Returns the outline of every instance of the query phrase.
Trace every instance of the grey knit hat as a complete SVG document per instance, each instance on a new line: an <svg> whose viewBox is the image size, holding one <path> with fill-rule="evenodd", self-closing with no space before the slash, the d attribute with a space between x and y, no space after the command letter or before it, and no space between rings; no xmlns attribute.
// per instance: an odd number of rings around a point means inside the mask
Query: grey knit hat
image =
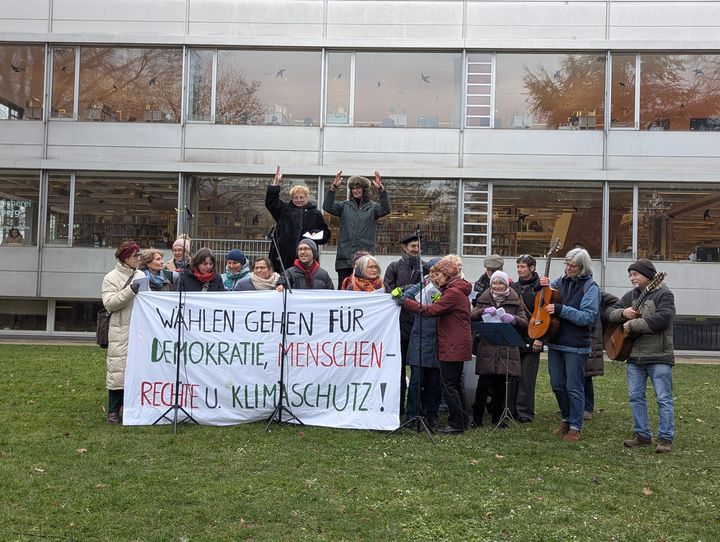
<svg viewBox="0 0 720 542"><path fill-rule="evenodd" d="M298 247L303 244L307 245L312 251L314 260L315 259L317 259L318 253L318 249L317 245L313 240L309 239L303 239L298 243Z"/></svg>

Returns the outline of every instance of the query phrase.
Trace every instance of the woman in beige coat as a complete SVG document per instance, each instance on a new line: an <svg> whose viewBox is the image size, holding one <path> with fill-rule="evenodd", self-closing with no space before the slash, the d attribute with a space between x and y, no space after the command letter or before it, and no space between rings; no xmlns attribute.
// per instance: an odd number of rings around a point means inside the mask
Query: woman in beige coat
<svg viewBox="0 0 720 542"><path fill-rule="evenodd" d="M106 310L112 313L110 321L108 337L108 350L106 364L106 386L108 390L108 408L107 419L109 423L117 424L121 422L121 413L124 401L124 380L127 356L130 321L133 304L139 285L132 283L133 279L145 277L144 273L137 269L141 256L139 246L131 241L124 241L118 248L115 253L117 261L115 268L104 277L102 285L102 301Z"/></svg>

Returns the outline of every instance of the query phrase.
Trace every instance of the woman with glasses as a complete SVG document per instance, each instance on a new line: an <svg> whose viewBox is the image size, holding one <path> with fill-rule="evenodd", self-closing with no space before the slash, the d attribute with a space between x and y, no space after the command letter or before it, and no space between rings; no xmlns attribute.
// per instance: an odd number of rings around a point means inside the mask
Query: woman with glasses
<svg viewBox="0 0 720 542"><path fill-rule="evenodd" d="M112 313L108 333L108 346L106 362L106 386L108 390L108 400L107 421L112 424L120 424L124 399L124 381L127 356L130 321L133 303L139 287L138 283L132 281L145 277L144 273L138 269L141 259L140 247L132 241L123 241L114 254L117 260L115 268L105 275L102 284L102 302L106 310Z"/></svg>
<svg viewBox="0 0 720 542"><path fill-rule="evenodd" d="M381 268L377 260L374 256L368 254L360 256L355 262L353 274L345 279L341 289L353 291L376 292L387 292L388 290L381 277Z"/></svg>
<svg viewBox="0 0 720 542"><path fill-rule="evenodd" d="M540 285L558 289L560 302L545 306L549 315L559 317L559 328L556 334L547 341L548 353L548 367L552 388L561 411L562 424L553 432L568 442L574 442L580 439L583 421L585 368L587 357L591 350L592 334L597 320L600 296L600 289L593 279L590 255L585 249L576 248L569 251L565 258L565 272L563 276L551 282L548 277L540 277Z"/></svg>

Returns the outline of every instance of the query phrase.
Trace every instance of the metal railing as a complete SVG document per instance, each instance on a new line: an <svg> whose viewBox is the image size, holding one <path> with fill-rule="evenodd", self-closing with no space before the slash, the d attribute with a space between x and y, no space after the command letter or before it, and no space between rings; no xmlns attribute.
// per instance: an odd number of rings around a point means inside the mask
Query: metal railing
<svg viewBox="0 0 720 542"><path fill-rule="evenodd" d="M229 251L235 248L241 249L250 261L258 257L264 256L268 256L271 242L267 240L240 240L218 239L201 239L193 238L191 251L193 252L202 247L210 248L215 254L218 260L218 269L224 269L226 256Z"/></svg>

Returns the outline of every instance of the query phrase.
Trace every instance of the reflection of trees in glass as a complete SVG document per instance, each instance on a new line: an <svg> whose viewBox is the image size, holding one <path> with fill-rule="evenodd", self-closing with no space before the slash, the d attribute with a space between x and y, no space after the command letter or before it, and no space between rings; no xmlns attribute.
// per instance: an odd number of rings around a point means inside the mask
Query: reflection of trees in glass
<svg viewBox="0 0 720 542"><path fill-rule="evenodd" d="M52 99L52 116L72 116L74 100L75 60L76 48L54 48L53 53Z"/></svg>
<svg viewBox="0 0 720 542"><path fill-rule="evenodd" d="M524 65L523 82L531 113L542 123L547 124L548 128L557 128L564 125L576 126L581 120L573 118L575 112L593 113L596 125L592 126L587 123L581 127L593 128L602 126L603 115L605 66L605 57L595 53L565 55L560 60L560 68L551 74L542 66L535 72Z"/></svg>
<svg viewBox="0 0 720 542"><path fill-rule="evenodd" d="M257 80L247 81L243 72L229 67L217 74L216 101L216 122L220 124L263 124L264 107L257 95L262 83Z"/></svg>
<svg viewBox="0 0 720 542"><path fill-rule="evenodd" d="M180 95L182 64L182 53L179 49L83 48L81 52L80 83L80 104L81 113L86 119L95 120L178 122L180 118Z"/></svg>
<svg viewBox="0 0 720 542"><path fill-rule="evenodd" d="M642 55L640 100L641 98L641 128L674 129L690 130L690 118L708 118L720 116L720 55L671 55Z"/></svg>
<svg viewBox="0 0 720 542"><path fill-rule="evenodd" d="M43 103L44 52L44 48L40 46L10 45L0 46L0 96L4 105L15 110L24 110L24 118L40 119ZM35 110L26 111L28 108L38 108Z"/></svg>

